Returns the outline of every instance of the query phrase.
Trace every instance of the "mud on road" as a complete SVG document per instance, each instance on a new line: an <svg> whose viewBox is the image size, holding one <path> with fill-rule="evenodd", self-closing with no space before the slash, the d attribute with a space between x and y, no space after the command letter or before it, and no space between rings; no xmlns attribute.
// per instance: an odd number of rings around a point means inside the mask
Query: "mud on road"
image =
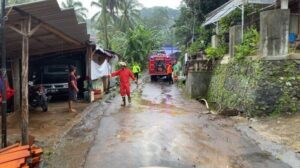
<svg viewBox="0 0 300 168"><path fill-rule="evenodd" d="M132 104L124 108L120 108L120 98L117 97L104 113L97 131L95 140L88 153L84 167L89 168L128 168L151 167L190 168L262 168L285 168L289 167L269 154L260 150L256 144L242 136L235 128L236 120L208 114L204 106L197 102L183 97L179 90L174 86L170 86L164 83L146 83L144 87L134 94L134 99Z"/></svg>
<svg viewBox="0 0 300 168"><path fill-rule="evenodd" d="M65 135L60 139L59 143L54 145L52 149L48 149L44 155L44 161L41 167L52 168L76 168L83 167L87 153L90 147L94 140L98 126L102 116L110 103L105 103L110 101L115 98L115 93L111 93L107 98L100 102L96 102L92 104L87 108L85 110L86 115Z"/></svg>

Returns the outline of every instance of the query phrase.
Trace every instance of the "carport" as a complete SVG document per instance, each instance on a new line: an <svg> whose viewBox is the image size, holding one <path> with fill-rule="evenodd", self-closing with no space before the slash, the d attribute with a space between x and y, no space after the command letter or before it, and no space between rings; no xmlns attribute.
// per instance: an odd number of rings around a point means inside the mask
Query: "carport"
<svg viewBox="0 0 300 168"><path fill-rule="evenodd" d="M61 10L56 0L47 0L43 1L35 2L6 8L8 18L5 31L6 37L6 44L8 60L12 65L13 86L16 91L14 98L15 111L21 111L22 131L22 144L28 144L28 120L29 116L28 95L28 79L29 57L43 57L43 55L50 53L77 50L86 50L86 73L90 75L90 65L93 48L89 43L89 36L87 33L87 29L86 24L78 24L74 9Z"/></svg>

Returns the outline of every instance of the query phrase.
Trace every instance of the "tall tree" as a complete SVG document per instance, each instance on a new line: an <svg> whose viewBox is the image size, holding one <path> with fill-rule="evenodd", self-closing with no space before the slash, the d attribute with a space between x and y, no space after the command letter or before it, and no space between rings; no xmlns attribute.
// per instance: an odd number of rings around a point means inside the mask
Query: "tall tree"
<svg viewBox="0 0 300 168"><path fill-rule="evenodd" d="M131 29L135 27L136 21L140 19L140 11L137 9L142 5L136 0L121 0L119 5L120 13L120 18L119 22L120 26L120 30L123 32L125 32L129 30L131 27Z"/></svg>
<svg viewBox="0 0 300 168"><path fill-rule="evenodd" d="M83 7L83 5L80 1L72 0L65 0L67 1L62 2L62 7L67 9L68 8L74 8L74 9L76 13L77 18L79 22L85 22L87 18L87 14L88 12L87 8Z"/></svg>
<svg viewBox="0 0 300 168"><path fill-rule="evenodd" d="M176 21L175 28L176 26L176 34L182 43L185 43L193 37L197 33L196 31L200 29L201 25L205 19L205 15L206 15L212 11L228 1L229 0L217 0L213 1L203 0L183 0L183 3L180 10L181 10L181 14L179 18Z"/></svg>
<svg viewBox="0 0 300 168"><path fill-rule="evenodd" d="M109 31L109 26L111 26L116 18L117 17L116 15L119 3L117 0L93 0L90 6L98 8L99 13L98 11L92 18L92 22L94 22L94 26L101 31L99 32L100 36L100 37L104 36L104 44L105 48L109 49L110 48ZM102 30L103 32L103 33L101 32Z"/></svg>
<svg viewBox="0 0 300 168"><path fill-rule="evenodd" d="M175 45L175 39L174 30L173 26L180 13L179 10L173 9L166 7L154 7L150 8L143 8L141 11L141 17L144 24L145 25L149 28L157 30L162 36L163 40L163 43L166 44L171 45L169 44Z"/></svg>
<svg viewBox="0 0 300 168"><path fill-rule="evenodd" d="M139 25L134 28L130 30L126 33L120 32L113 37L112 44L113 50L118 52L122 55L122 59L127 62L131 64L135 62L139 63L140 64L144 67L145 67L147 63L147 59L151 51L155 49L159 49L161 42L160 33L157 33L157 31L153 30L141 25Z"/></svg>

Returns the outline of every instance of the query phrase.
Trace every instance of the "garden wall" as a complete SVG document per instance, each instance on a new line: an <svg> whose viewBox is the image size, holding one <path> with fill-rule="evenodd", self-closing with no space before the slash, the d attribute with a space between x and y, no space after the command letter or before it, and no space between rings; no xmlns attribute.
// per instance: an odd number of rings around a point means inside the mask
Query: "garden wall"
<svg viewBox="0 0 300 168"><path fill-rule="evenodd" d="M300 112L300 64L298 64L292 60L270 61L264 61L260 60L252 61L247 61L234 62L224 65L219 65L215 67L211 81L207 97L210 102L218 102L224 107L241 111L250 116L256 116L273 115L283 113L287 113Z"/></svg>
<svg viewBox="0 0 300 168"><path fill-rule="evenodd" d="M189 72L188 77L186 83L185 89L188 96L192 98L196 98L203 97L207 94L207 91L209 87L210 83L211 72L209 71L202 71L200 72Z"/></svg>

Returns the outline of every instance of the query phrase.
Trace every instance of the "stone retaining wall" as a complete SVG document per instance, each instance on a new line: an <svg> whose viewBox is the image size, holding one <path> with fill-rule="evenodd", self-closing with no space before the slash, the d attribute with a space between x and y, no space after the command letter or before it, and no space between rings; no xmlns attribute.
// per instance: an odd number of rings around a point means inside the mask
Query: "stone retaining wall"
<svg viewBox="0 0 300 168"><path fill-rule="evenodd" d="M215 67L211 81L207 97L209 101L221 103L223 107L227 107L232 109L236 109L245 113L250 116L259 116L284 113L300 112L300 64L298 64L294 61L290 60L272 61L264 61L260 60L254 61L247 60L249 61L238 62L234 62L224 65L219 65Z"/></svg>

